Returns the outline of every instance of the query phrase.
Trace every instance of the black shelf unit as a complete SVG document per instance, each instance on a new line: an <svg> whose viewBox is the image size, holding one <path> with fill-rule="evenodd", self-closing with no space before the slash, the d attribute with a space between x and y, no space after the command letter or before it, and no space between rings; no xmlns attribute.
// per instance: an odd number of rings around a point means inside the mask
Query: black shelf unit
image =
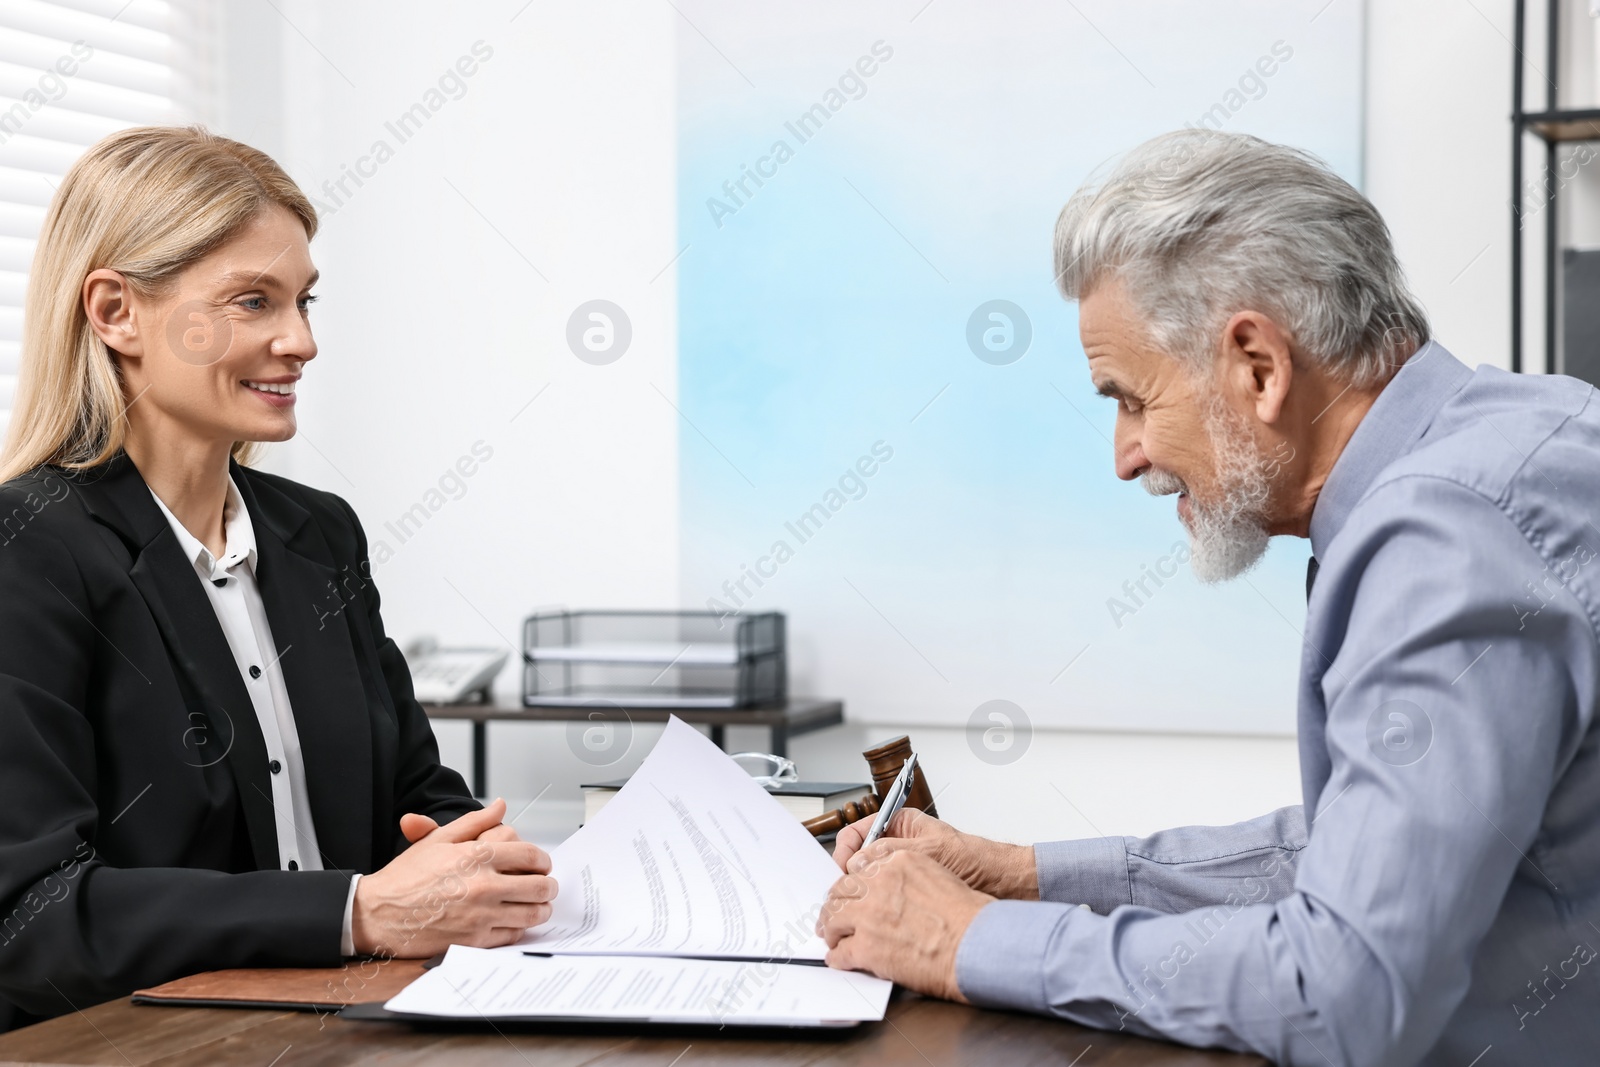
<svg viewBox="0 0 1600 1067"><path fill-rule="evenodd" d="M524 620L524 705L530 707L569 707L599 704L619 709L632 707L742 709L780 705L787 699L786 619L781 612L763 612L729 618L715 611L590 610L538 613Z"/></svg>
<svg viewBox="0 0 1600 1067"><path fill-rule="evenodd" d="M1516 0L1514 18L1511 183L1511 371L1523 371L1524 253L1523 145L1525 135L1532 134L1543 142L1543 190L1545 279L1542 307L1544 322L1543 370L1548 374L1557 370L1559 256L1556 172L1558 147L1563 144L1600 141L1600 108L1561 109L1558 98L1561 34L1562 0L1546 0L1544 108L1535 112L1524 110L1524 85L1527 73L1526 46L1527 1Z"/></svg>

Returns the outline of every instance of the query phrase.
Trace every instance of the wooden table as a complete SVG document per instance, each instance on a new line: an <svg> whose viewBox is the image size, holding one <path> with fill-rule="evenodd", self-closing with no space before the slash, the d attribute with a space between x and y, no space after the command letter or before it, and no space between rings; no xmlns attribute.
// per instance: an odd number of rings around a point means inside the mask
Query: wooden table
<svg viewBox="0 0 1600 1067"><path fill-rule="evenodd" d="M606 713L620 713L633 722L665 723L673 714L687 723L710 726L712 742L723 748L726 726L755 726L768 728L771 738L769 752L786 757L789 738L843 723L843 701L814 698L795 697L780 705L742 709L719 708L711 709L605 706ZM487 797L487 724L491 721L585 721L596 709L596 705L525 707L521 705L480 703L445 705L422 705L431 720L469 720L473 725L471 784L474 796Z"/></svg>
<svg viewBox="0 0 1600 1067"><path fill-rule="evenodd" d="M124 998L0 1036L0 1064L43 1063L141 1067L145 1065L216 1067L290 1067L295 1064L469 1064L475 1067L618 1067L698 1067L705 1064L855 1065L925 1067L1040 1064L1087 1067L1266 1067L1262 1058L1198 1050L1021 1015L984 1011L898 991L885 1021L844 1033L756 1038L728 1030L657 1036L610 1027L583 1033L543 1033L503 1028L469 1032L417 1029L403 1024L347 1021L331 1015L274 1011L135 1006Z"/></svg>

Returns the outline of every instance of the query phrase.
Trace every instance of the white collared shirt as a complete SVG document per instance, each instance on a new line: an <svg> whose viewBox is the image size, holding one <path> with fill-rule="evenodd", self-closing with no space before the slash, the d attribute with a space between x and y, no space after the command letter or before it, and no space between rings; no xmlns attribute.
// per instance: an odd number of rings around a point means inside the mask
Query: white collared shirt
<svg viewBox="0 0 1600 1067"><path fill-rule="evenodd" d="M269 758L269 776L281 870L324 870L310 806L298 733L278 660L291 649L276 650L256 578L257 546L250 514L230 476L223 514L226 545L220 560L176 518L152 489L152 494L196 572L216 614L250 698ZM353 955L352 918L357 874L353 877L343 919L341 951Z"/></svg>

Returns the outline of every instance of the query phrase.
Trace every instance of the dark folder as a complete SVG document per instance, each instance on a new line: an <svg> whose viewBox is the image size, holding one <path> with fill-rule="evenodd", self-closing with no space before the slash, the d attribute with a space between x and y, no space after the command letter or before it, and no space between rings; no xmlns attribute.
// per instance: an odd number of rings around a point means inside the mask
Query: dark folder
<svg viewBox="0 0 1600 1067"><path fill-rule="evenodd" d="M316 968L236 969L205 972L133 992L132 1003L140 1004L203 1007L265 1008L307 1011L337 1011L354 1004L381 1004L394 996L422 974L433 961L410 959L375 960L353 960L339 968Z"/></svg>

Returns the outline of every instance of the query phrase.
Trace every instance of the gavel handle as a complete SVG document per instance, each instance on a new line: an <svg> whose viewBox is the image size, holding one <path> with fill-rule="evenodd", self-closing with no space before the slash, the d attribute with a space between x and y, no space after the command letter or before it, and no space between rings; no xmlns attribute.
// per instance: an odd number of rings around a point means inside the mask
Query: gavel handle
<svg viewBox="0 0 1600 1067"><path fill-rule="evenodd" d="M803 822L804 827L815 836L819 837L831 833L836 833L846 825L875 814L880 810L882 800L875 794L869 794L858 801L849 802L838 808Z"/></svg>

